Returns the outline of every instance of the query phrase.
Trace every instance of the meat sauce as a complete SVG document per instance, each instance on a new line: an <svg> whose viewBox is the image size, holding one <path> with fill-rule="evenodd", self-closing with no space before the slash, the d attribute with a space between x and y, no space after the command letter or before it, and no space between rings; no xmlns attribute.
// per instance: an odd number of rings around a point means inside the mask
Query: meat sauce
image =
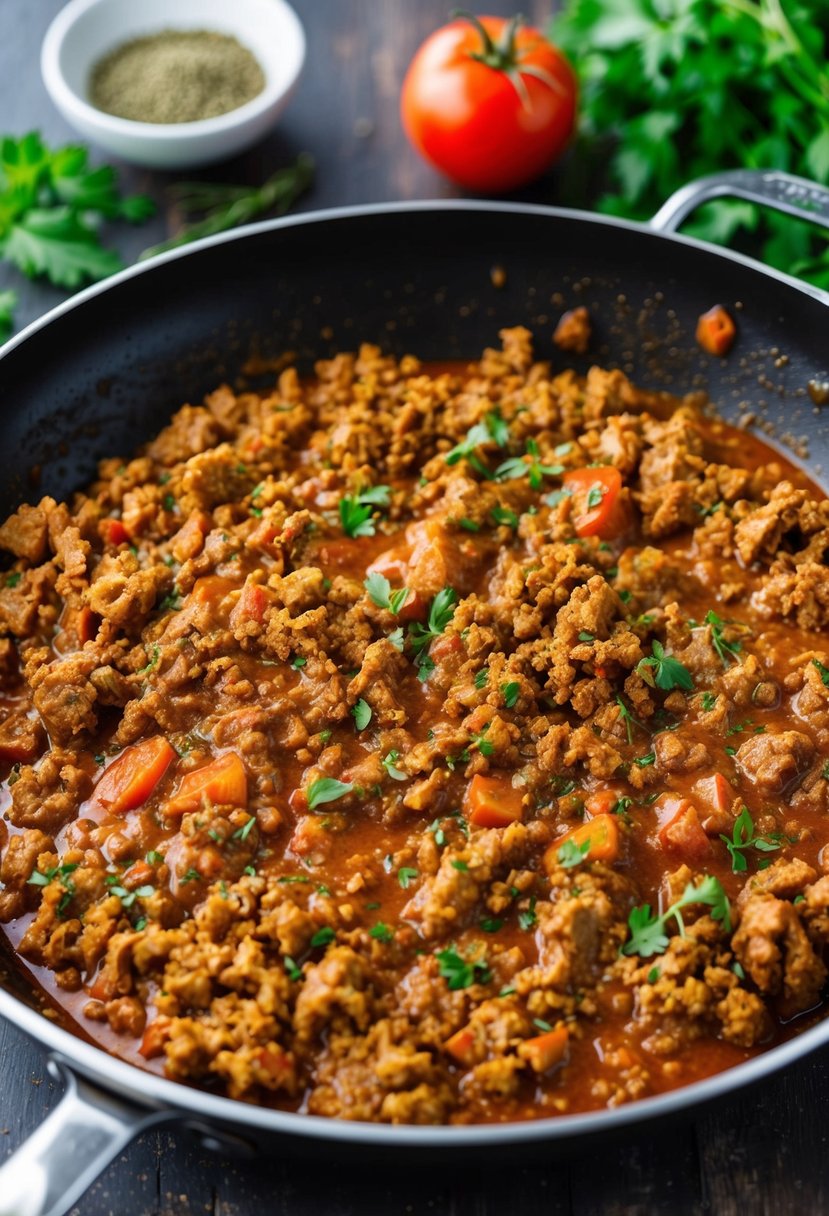
<svg viewBox="0 0 829 1216"><path fill-rule="evenodd" d="M290 368L268 394L215 391L201 407L186 406L133 461L103 460L96 483L66 505L46 499L13 515L0 529L12 562L0 591L3 793L0 839L0 919L15 956L72 1029L141 1067L236 1098L334 1117L400 1122L469 1122L535 1118L615 1105L687 1084L739 1063L821 1016L826 978L829 719L829 503L801 471L765 444L684 402L635 389L621 373L593 369L585 380L534 361L528 332L513 329L475 365L424 366L367 348L322 364L307 384Z"/></svg>

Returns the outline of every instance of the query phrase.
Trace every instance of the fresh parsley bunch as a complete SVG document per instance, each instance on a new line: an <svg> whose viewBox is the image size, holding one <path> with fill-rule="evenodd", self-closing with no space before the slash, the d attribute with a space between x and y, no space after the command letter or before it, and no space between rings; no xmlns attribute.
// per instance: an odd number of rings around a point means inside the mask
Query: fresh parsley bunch
<svg viewBox="0 0 829 1216"><path fill-rule="evenodd" d="M57 286L73 290L85 283L103 278L122 268L120 257L101 243L97 225L100 220L124 219L130 222L141 222L154 212L154 202L145 196L120 197L116 172L111 166L89 167L87 149L73 144L53 151L46 147L37 131L18 139L6 137L0 141L0 256L31 278L44 276ZM11 329L14 292L0 292L0 332Z"/></svg>
<svg viewBox="0 0 829 1216"><path fill-rule="evenodd" d="M608 213L642 219L652 215L672 192L693 178L735 167L787 170L829 184L829 74L826 53L829 36L829 7L824 0L568 0L551 34L578 67L581 79L581 155L573 158L572 170L586 180L569 183L570 201L583 203L587 179L596 174L605 188L597 206ZM736 245L761 256L767 263L829 288L829 241L814 228L739 200L708 202L683 229L701 238Z"/></svg>

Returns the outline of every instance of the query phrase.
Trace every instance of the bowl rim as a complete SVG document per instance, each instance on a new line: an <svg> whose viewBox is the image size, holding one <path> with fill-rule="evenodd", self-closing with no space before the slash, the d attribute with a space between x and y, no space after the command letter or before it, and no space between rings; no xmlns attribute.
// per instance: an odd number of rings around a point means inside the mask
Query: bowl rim
<svg viewBox="0 0 829 1216"><path fill-rule="evenodd" d="M42 42L40 60L41 75L46 88L57 108L70 112L78 121L94 127L103 134L168 144L183 140L191 141L232 131L260 117L288 96L296 85L303 69L307 53L307 41L301 19L287 0L269 0L262 8L278 14L286 26L292 27L295 40L295 61L287 78L281 84L267 78L263 90L249 101L227 112L204 119L175 123L151 123L116 116L99 109L70 86L61 67L61 50L67 37L78 21L90 11L112 2L112 0L70 0L51 21ZM130 41L130 34L125 30L124 41ZM239 30L231 36L237 36L243 32Z"/></svg>

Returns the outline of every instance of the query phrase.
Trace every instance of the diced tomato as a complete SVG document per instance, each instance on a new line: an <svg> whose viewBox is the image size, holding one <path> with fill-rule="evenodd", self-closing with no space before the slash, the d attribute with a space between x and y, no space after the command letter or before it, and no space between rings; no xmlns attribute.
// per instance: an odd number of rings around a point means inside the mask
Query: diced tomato
<svg viewBox="0 0 829 1216"><path fill-rule="evenodd" d="M464 652L464 643L458 634L444 635L437 638L431 645L429 652L429 656L436 664L454 654L460 654Z"/></svg>
<svg viewBox="0 0 829 1216"><path fill-rule="evenodd" d="M619 800L619 796L616 791L609 789L604 789L590 794L586 797L584 803L585 807L591 816L595 817L604 814L608 814L612 812L614 807Z"/></svg>
<svg viewBox="0 0 829 1216"><path fill-rule="evenodd" d="M610 865L617 861L620 851L620 832L617 816L606 813L601 813L554 841L545 852L543 861L546 869L550 872L560 865L558 854L562 846L568 841L581 848L587 843L588 847L583 856L585 861L600 861Z"/></svg>
<svg viewBox="0 0 829 1216"><path fill-rule="evenodd" d="M114 987L111 979L100 972L93 982L88 988L89 995L95 1000L106 1002L113 999L115 995Z"/></svg>
<svg viewBox="0 0 829 1216"><path fill-rule="evenodd" d="M191 603L202 604L214 604L219 602L232 590L239 584L230 579L217 575L207 575L196 580L188 598Z"/></svg>
<svg viewBox="0 0 829 1216"><path fill-rule="evenodd" d="M664 849L680 856L688 862L702 862L711 855L711 844L702 826L696 806L688 799L667 796L661 800L656 809L661 822L670 815L658 833L660 842Z"/></svg>
<svg viewBox="0 0 829 1216"><path fill-rule="evenodd" d="M100 521L98 527L101 536L105 543L115 547L122 544L130 542L130 536L121 520L111 518L107 518Z"/></svg>
<svg viewBox="0 0 829 1216"><path fill-rule="evenodd" d="M693 791L697 797L718 812L729 812L737 798L737 794L733 786L721 773L717 772L713 776L701 779L694 784Z"/></svg>
<svg viewBox="0 0 829 1216"><path fill-rule="evenodd" d="M164 1016L160 1016L146 1026L139 1050L140 1054L146 1059L155 1058L163 1054L164 1045L170 1036L171 1018Z"/></svg>
<svg viewBox="0 0 829 1216"><path fill-rule="evenodd" d="M143 805L151 795L177 754L163 736L154 736L126 749L106 770L95 786L89 804L87 814L94 819L96 813L120 814Z"/></svg>
<svg viewBox="0 0 829 1216"><path fill-rule="evenodd" d="M545 1073L563 1061L566 1055L569 1042L569 1034L566 1027L558 1027L531 1038L523 1041L518 1048L518 1055L528 1061L533 1070L539 1074Z"/></svg>
<svg viewBox="0 0 829 1216"><path fill-rule="evenodd" d="M457 1062L468 1068L475 1062L474 1053L476 1038L474 1031L471 1026L465 1026L455 1033L443 1044L443 1050L453 1057Z"/></svg>
<svg viewBox="0 0 829 1216"><path fill-rule="evenodd" d="M259 624L263 622L265 611L269 604L269 597L267 591L261 584L249 580L243 586L241 594L230 615L230 626L235 628L249 621Z"/></svg>
<svg viewBox="0 0 829 1216"><path fill-rule="evenodd" d="M512 787L511 778L504 776L485 776L477 773L472 779L466 791L465 804L468 811L469 822L478 827L493 828L502 828L523 818L523 789Z"/></svg>
<svg viewBox="0 0 829 1216"><path fill-rule="evenodd" d="M736 327L732 318L722 306L716 305L699 317L696 333L696 340L703 350L715 357L722 357L729 351L736 337Z"/></svg>
<svg viewBox="0 0 829 1216"><path fill-rule="evenodd" d="M290 794L288 798L288 805L293 812L299 815L305 815L308 811L308 802L307 795L304 789L300 788L296 788Z"/></svg>
<svg viewBox="0 0 829 1216"><path fill-rule="evenodd" d="M200 768L186 774L182 779L177 790L165 808L167 815L182 815L199 809L205 799L215 805L230 805L244 808L247 804L247 778L244 764L236 753L228 752Z"/></svg>
<svg viewBox="0 0 829 1216"><path fill-rule="evenodd" d="M305 857L315 853L325 854L331 846L331 835L326 829L320 818L312 814L307 814L298 822L290 841L290 849L298 855Z"/></svg>
<svg viewBox="0 0 829 1216"><path fill-rule="evenodd" d="M603 539L612 539L625 531L629 523L629 514L621 494L622 486L621 472L612 465L592 468L582 468L569 471L563 476L563 487L573 495L572 516L576 533L580 536L597 536Z"/></svg>

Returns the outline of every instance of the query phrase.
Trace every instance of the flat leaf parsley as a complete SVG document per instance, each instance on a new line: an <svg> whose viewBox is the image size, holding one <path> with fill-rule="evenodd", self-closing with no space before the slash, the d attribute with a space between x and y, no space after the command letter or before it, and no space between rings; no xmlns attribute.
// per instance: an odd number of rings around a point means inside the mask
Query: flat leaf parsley
<svg viewBox="0 0 829 1216"><path fill-rule="evenodd" d="M726 932L731 932L730 905L723 887L714 876L704 876L698 884L688 883L681 897L672 904L660 915L655 915L648 904L634 907L631 912L628 921L631 936L622 948L622 953L647 958L666 952L669 942L666 927L669 920L674 919L681 937L685 937L685 925L681 914L683 909L691 905L702 904L710 908L713 919L721 921Z"/></svg>

